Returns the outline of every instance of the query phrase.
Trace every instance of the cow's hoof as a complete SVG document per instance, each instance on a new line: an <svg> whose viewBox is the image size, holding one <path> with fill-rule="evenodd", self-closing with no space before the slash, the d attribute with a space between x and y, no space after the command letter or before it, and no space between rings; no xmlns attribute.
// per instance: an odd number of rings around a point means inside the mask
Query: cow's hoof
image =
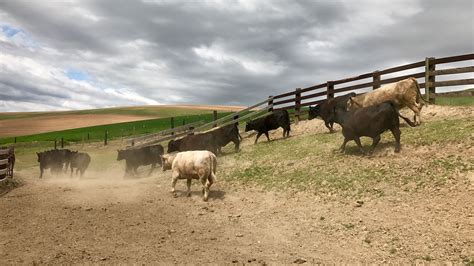
<svg viewBox="0 0 474 266"><path fill-rule="evenodd" d="M398 149L395 149L395 153L399 153L400 151L399 147Z"/></svg>
<svg viewBox="0 0 474 266"><path fill-rule="evenodd" d="M191 193L187 193L186 196L187 197L191 197Z"/></svg>
<svg viewBox="0 0 474 266"><path fill-rule="evenodd" d="M203 201L206 202L208 201L208 198L207 197L203 197Z"/></svg>

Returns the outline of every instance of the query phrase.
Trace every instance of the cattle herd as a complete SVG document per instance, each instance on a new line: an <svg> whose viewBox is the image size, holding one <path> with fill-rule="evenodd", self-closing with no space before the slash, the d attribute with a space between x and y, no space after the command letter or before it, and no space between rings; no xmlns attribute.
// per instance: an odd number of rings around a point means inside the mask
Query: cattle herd
<svg viewBox="0 0 474 266"><path fill-rule="evenodd" d="M309 119L321 117L329 131L334 133L333 124L337 123L341 126L344 140L339 150L344 153L347 141L354 140L362 154L367 153L363 150L360 140L361 136L371 137L373 141L370 153L380 141L380 135L387 130L391 131L395 139L395 153L400 151L400 117L409 125L413 127L421 124L420 112L423 105L418 83L413 77L401 81L383 86L373 91L358 95L351 93L326 100L314 107L309 107ZM117 161L125 160L125 175L136 175L138 166L151 165L150 175L157 164L161 166L163 171L172 170L172 188L170 192L174 193L177 180L182 179L187 179L187 195L190 196L190 188L192 179L198 179L202 184L203 201L207 201L210 187L215 181L217 164L216 154L222 154L221 148L233 141L237 153L240 148L241 137L236 123L198 134L191 134L179 139L171 140L168 144L166 155L161 145L154 145L143 147L133 147L118 151ZM37 153L41 179L44 169L51 169L52 174L66 171L70 166L72 176L74 168L83 175L91 160L89 154L65 149L57 149ZM283 131L283 138L288 137L291 129L289 115L286 110L276 110L269 115L247 122L245 132L253 130L257 132L255 144L263 133L270 142L268 131L281 127ZM414 113L414 122L403 116L398 111L404 107L409 107Z"/></svg>

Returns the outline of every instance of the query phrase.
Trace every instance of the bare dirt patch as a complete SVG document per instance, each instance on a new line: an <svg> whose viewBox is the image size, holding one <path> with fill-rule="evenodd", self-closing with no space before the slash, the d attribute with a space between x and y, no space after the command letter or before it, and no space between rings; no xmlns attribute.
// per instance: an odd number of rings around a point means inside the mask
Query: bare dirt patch
<svg viewBox="0 0 474 266"><path fill-rule="evenodd" d="M102 114L83 114L79 115L58 115L44 116L29 118L25 118L4 120L0 120L0 128L3 128L0 132L0 137L18 136L35 134L40 133L70 129L84 127L100 125L116 123L136 121L150 119L150 117L142 116L124 115Z"/></svg>

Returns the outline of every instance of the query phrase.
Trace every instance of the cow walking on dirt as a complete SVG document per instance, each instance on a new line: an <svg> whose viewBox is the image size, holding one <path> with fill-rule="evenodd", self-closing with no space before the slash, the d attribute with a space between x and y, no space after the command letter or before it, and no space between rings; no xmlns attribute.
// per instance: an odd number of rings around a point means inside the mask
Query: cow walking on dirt
<svg viewBox="0 0 474 266"><path fill-rule="evenodd" d="M77 176L80 173L81 178L83 176L90 163L91 159L88 153L80 153L76 151L72 153L70 162L71 176L72 178L74 169L75 167Z"/></svg>
<svg viewBox="0 0 474 266"><path fill-rule="evenodd" d="M163 171L171 169L172 171L172 177L171 192L175 194L175 186L178 179L187 179L187 192L186 194L189 198L191 191L191 185L192 179L196 179L200 180L202 184L203 200L207 202L210 187L216 180L217 159L214 153L207 151L188 151L184 152L174 153L163 155L162 158L162 167Z"/></svg>
<svg viewBox="0 0 474 266"><path fill-rule="evenodd" d="M363 136L371 137L373 140L371 152L375 149L381 138L381 134L389 129L395 137L395 152L400 152L400 137L401 133L399 127L400 126L399 117L405 120L410 126L414 127L415 125L407 118L400 115L395 105L391 102L384 102L384 103L362 108L352 111L347 111L343 109L336 109L335 121L342 126L342 133L344 137L344 141L340 149L344 153L347 142L351 140L355 141L361 153L365 154L360 141L360 137Z"/></svg>
<svg viewBox="0 0 474 266"><path fill-rule="evenodd" d="M130 173L136 175L138 174L137 169L140 166L147 165L151 164L151 168L148 174L149 175L151 174L157 164L161 164L161 160L160 156L164 153L164 148L160 145L154 145L138 148L133 148L122 150L118 150L117 161L124 160L126 161L126 167L124 176L126 176Z"/></svg>

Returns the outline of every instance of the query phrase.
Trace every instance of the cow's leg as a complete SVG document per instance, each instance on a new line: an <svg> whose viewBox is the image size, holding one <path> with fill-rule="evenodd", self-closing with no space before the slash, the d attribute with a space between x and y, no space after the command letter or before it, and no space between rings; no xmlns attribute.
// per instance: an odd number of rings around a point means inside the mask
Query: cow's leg
<svg viewBox="0 0 474 266"><path fill-rule="evenodd" d="M186 196L189 197L191 196L191 186L192 180L191 178L187 178L187 191Z"/></svg>
<svg viewBox="0 0 474 266"><path fill-rule="evenodd" d="M156 165L156 163L152 163L151 168L148 174L149 177L152 173Z"/></svg>
<svg viewBox="0 0 474 266"><path fill-rule="evenodd" d="M363 149L361 144L360 139L359 137L355 137L354 140L356 143L361 153L365 155L365 151Z"/></svg>
<svg viewBox="0 0 474 266"><path fill-rule="evenodd" d="M69 176L73 177L73 168L71 166L71 175Z"/></svg>
<svg viewBox="0 0 474 266"><path fill-rule="evenodd" d="M411 105L407 106L414 112L414 124L416 125L420 125L421 123L421 115L420 113L421 109L421 105L418 105L414 104L416 105Z"/></svg>
<svg viewBox="0 0 474 266"><path fill-rule="evenodd" d="M239 152L240 148L240 142L238 138L233 141L233 142L235 146L235 152Z"/></svg>
<svg viewBox="0 0 474 266"><path fill-rule="evenodd" d="M400 140L401 132L399 128L397 127L393 128L392 127L391 131L394 136L395 140L395 151L396 153L400 152L401 147Z"/></svg>
<svg viewBox="0 0 474 266"><path fill-rule="evenodd" d="M324 120L325 125L330 131L330 133L333 133L334 131L332 127L332 125L330 125L330 121Z"/></svg>
<svg viewBox="0 0 474 266"><path fill-rule="evenodd" d="M343 143L340 148L340 152L343 153L345 152L345 148L347 143L349 140L350 139L345 138Z"/></svg>
<svg viewBox="0 0 474 266"><path fill-rule="evenodd" d="M373 140L373 141L370 153L372 153L379 142L381 138L379 134L378 136L374 137Z"/></svg>
<svg viewBox="0 0 474 266"><path fill-rule="evenodd" d="M265 132L265 135L267 139L267 141L271 141L270 140L268 132Z"/></svg>
<svg viewBox="0 0 474 266"><path fill-rule="evenodd" d="M262 132L258 132L258 133L255 140L254 144L256 144L259 138L263 133Z"/></svg>
<svg viewBox="0 0 474 266"><path fill-rule="evenodd" d="M42 178L44 170L44 169L40 167L40 174L39 178Z"/></svg>
<svg viewBox="0 0 474 266"><path fill-rule="evenodd" d="M334 133L335 131L333 127L334 123L335 122L331 121L329 123L330 129L330 133Z"/></svg>
<svg viewBox="0 0 474 266"><path fill-rule="evenodd" d="M179 178L179 172L177 171L172 171L172 176L171 189L171 193L175 194L175 187L177 182Z"/></svg>
<svg viewBox="0 0 474 266"><path fill-rule="evenodd" d="M133 167L134 176L138 176L138 171L137 173L138 166L134 166L136 167Z"/></svg>

